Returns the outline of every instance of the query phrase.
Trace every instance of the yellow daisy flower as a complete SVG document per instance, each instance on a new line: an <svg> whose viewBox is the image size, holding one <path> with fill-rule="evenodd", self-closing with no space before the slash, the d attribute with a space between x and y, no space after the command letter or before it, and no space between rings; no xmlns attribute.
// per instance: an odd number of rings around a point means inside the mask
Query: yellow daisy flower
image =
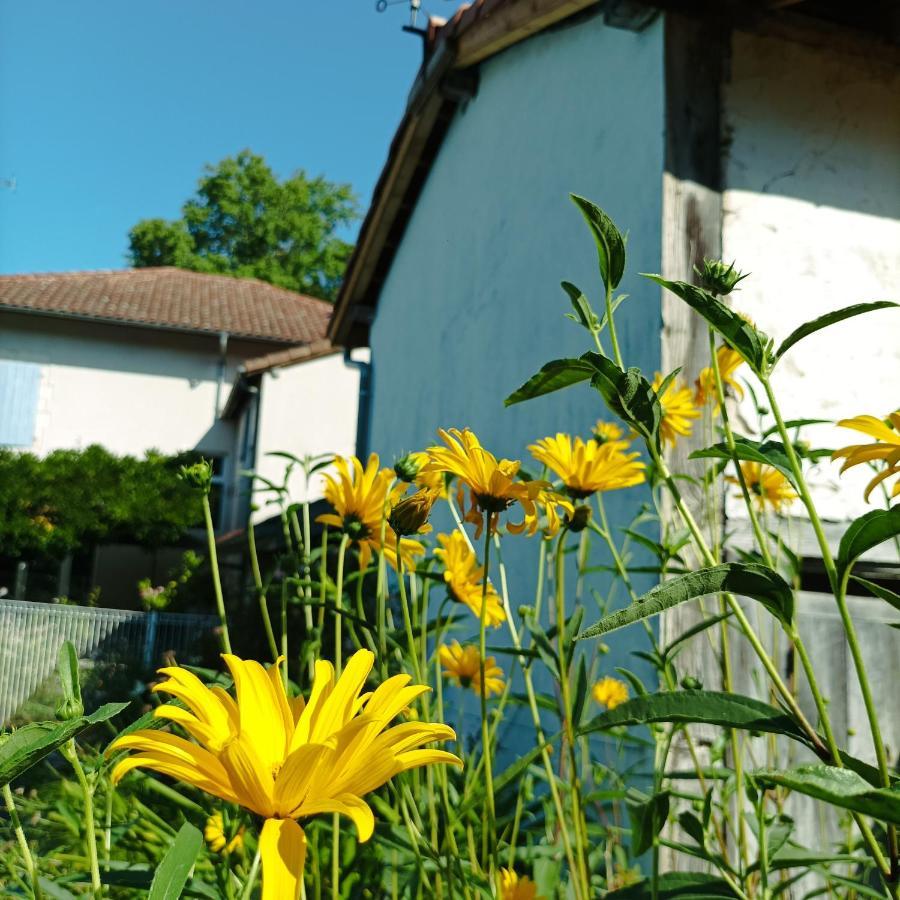
<svg viewBox="0 0 900 900"><path fill-rule="evenodd" d="M763 511L768 507L778 513L791 504L798 496L787 478L778 470L773 467L750 461L740 462L741 471L745 482L759 509ZM726 480L734 484L740 484L739 480L733 476L728 476Z"/></svg>
<svg viewBox="0 0 900 900"><path fill-rule="evenodd" d="M679 436L684 437L689 436L692 431L692 420L699 418L701 414L695 403L690 390L683 382L676 378L668 386L659 399L662 410L662 420L660 426L661 437L664 444L668 443L674 446ZM663 375L657 371L652 385L653 389L658 392L664 379Z"/></svg>
<svg viewBox="0 0 900 900"><path fill-rule="evenodd" d="M553 471L561 478L569 495L577 499L584 499L598 491L607 491L636 485L643 482L645 464L637 461L639 453L624 453L616 441L600 444L593 440L585 441L579 437L572 438L569 434L558 433L555 437L547 437L528 447L534 458Z"/></svg>
<svg viewBox="0 0 900 900"><path fill-rule="evenodd" d="M111 775L115 784L134 768L143 767L185 782L227 802L237 803L265 819L259 841L263 870L262 900L295 900L299 896L306 853L306 839L297 819L323 813L338 813L352 818L361 842L371 838L375 816L363 798L402 771L435 763L462 764L452 753L422 748L427 743L455 738L454 730L443 724L410 722L387 727L428 686L409 684L409 675L392 676L371 692L360 695L374 663L374 654L362 649L353 655L337 682L332 664L317 660L310 698L287 698L279 669L280 660L267 670L258 663L223 654L235 684L235 698L219 686L210 689L188 670L174 666L159 670L167 678L153 688L177 697L187 708L166 703L156 708L153 715L179 725L193 740L159 730L139 730L116 739L110 749L135 751L117 763Z"/></svg>
<svg viewBox="0 0 900 900"><path fill-rule="evenodd" d="M243 847L243 835L245 830L243 826L231 837L226 833L222 813L217 811L207 818L204 830L204 837L208 845L213 852L228 855Z"/></svg>
<svg viewBox="0 0 900 900"><path fill-rule="evenodd" d="M616 423L599 420L595 424L593 430L593 439L599 443L604 444L610 442L621 442L623 450L627 446L630 441L625 435L624 430Z"/></svg>
<svg viewBox="0 0 900 900"><path fill-rule="evenodd" d="M518 876L513 869L501 868L499 872L499 900L544 900L543 896L539 897L536 895L537 885L527 876Z"/></svg>
<svg viewBox="0 0 900 900"><path fill-rule="evenodd" d="M367 568L373 552L382 551L390 564L397 569L398 538L392 528L385 524L384 546L381 545L382 521L388 505L402 495L403 487L390 491L394 473L389 469L379 469L379 456L372 453L364 470L358 458L335 457L334 463L338 475L325 474L325 499L334 507L336 514L329 513L318 516L316 521L340 529L358 547L360 568ZM405 568L414 568L414 557L424 555L424 547L417 541L400 537L399 548Z"/></svg>
<svg viewBox="0 0 900 900"><path fill-rule="evenodd" d="M629 694L627 685L622 681L610 676L606 676L595 684L592 689L593 700L611 710L628 700Z"/></svg>
<svg viewBox="0 0 900 900"><path fill-rule="evenodd" d="M862 415L839 421L838 426L852 429L876 438L874 443L852 445L839 449L832 454L832 460L842 458L846 460L841 469L841 473L854 466L867 462L882 461L886 464L886 468L877 474L867 485L864 495L866 502L876 486L895 474L900 473L900 410L889 414L888 423L870 415ZM900 495L900 478L889 493L892 498Z"/></svg>
<svg viewBox="0 0 900 900"><path fill-rule="evenodd" d="M458 530L448 534L438 534L437 539L441 546L434 551L445 567L443 577L454 599L466 605L480 620L482 601L484 566L479 566L475 555L465 538ZM497 628L506 618L500 598L493 586L488 582L486 597L486 625Z"/></svg>
<svg viewBox="0 0 900 900"><path fill-rule="evenodd" d="M461 646L459 642L454 640L450 646L441 645L439 649L439 658L446 676L463 688L470 688L477 694L481 693L480 655L478 649L471 645ZM496 663L495 657L485 657L485 696L489 697L493 694L500 694L504 688L503 671Z"/></svg>
<svg viewBox="0 0 900 900"><path fill-rule="evenodd" d="M735 378L735 372L745 362L740 354L725 344L718 348L716 355L719 373L724 389L731 388L739 398L743 398L744 394L743 388ZM695 383L694 403L701 407L711 400L715 403L714 414L718 414L719 410L716 393L715 374L711 366L702 369Z"/></svg>
<svg viewBox="0 0 900 900"><path fill-rule="evenodd" d="M566 515L566 520L571 519L575 508L570 500L553 490L542 489L535 498L535 513L526 513L522 523L507 523L507 529L514 534L525 532L532 537L540 528L545 537L552 538L559 532L564 520L560 513L561 509Z"/></svg>
<svg viewBox="0 0 900 900"><path fill-rule="evenodd" d="M498 459L482 447L472 431L452 428L448 431L440 429L439 434L447 446L433 446L427 450L430 460L421 473L448 473L455 476L470 489L470 508L464 517L479 526L475 536L480 536L483 518L477 510L490 515L490 531L496 530L499 514L518 502L527 514L535 514L534 501L540 491L548 487L547 482L535 481L524 482L514 480L522 463L505 459Z"/></svg>

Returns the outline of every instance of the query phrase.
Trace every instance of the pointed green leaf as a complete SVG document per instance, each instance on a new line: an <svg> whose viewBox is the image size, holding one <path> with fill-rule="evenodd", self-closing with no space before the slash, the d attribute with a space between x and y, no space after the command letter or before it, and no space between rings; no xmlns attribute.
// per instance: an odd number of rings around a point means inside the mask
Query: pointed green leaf
<svg viewBox="0 0 900 900"><path fill-rule="evenodd" d="M660 875L657 880L657 891L653 891L651 879L645 879L632 885L605 894L606 900L668 900L733 900L737 896L724 880L710 874L682 872L668 872Z"/></svg>
<svg viewBox="0 0 900 900"><path fill-rule="evenodd" d="M64 641L60 646L58 653L58 663L57 667L63 698L57 713L60 718L68 719L84 716L84 706L82 700L80 680L79 661L76 649L71 641Z"/></svg>
<svg viewBox="0 0 900 900"><path fill-rule="evenodd" d="M606 617L577 636L576 640L594 638L655 615L682 603L708 594L728 592L753 598L761 603L780 621L787 624L793 619L794 599L792 589L779 574L761 564L735 562L722 564L686 574L662 583L629 605Z"/></svg>
<svg viewBox="0 0 900 900"><path fill-rule="evenodd" d="M889 509L877 509L863 515L850 524L841 539L837 562L838 577L843 578L845 574L864 553L895 536L900 534L900 504Z"/></svg>
<svg viewBox="0 0 900 900"><path fill-rule="evenodd" d="M668 790L649 796L633 788L627 791L625 800L631 824L631 852L634 857L640 856L652 847L655 839L665 825L669 814L670 796Z"/></svg>
<svg viewBox="0 0 900 900"><path fill-rule="evenodd" d="M843 320L871 311L892 307L896 307L900 304L890 301L877 301L868 303L857 304L830 312L800 326L787 337L778 348L775 357L776 363L787 350L806 336Z"/></svg>
<svg viewBox="0 0 900 900"><path fill-rule="evenodd" d="M758 781L770 785L781 786L842 808L894 824L900 824L900 791L886 788L875 788L855 772L821 764L813 764L790 770L765 769L755 772L753 777Z"/></svg>
<svg viewBox="0 0 900 900"><path fill-rule="evenodd" d="M508 406L538 397L590 379L595 373L594 367L582 359L557 359L547 363L533 376L519 388L507 397L504 403Z"/></svg>
<svg viewBox="0 0 900 900"><path fill-rule="evenodd" d="M579 730L579 734L586 734L621 726L643 725L658 722L683 723L703 723L749 731L781 734L806 743L805 734L791 717L779 709L752 698L734 694L702 690L654 693L631 699L597 716Z"/></svg>
<svg viewBox="0 0 900 900"><path fill-rule="evenodd" d="M598 206L592 202L572 193L571 198L583 215L593 235L598 252L600 270L604 282L611 291L618 286L624 272L626 255L624 239L610 217Z"/></svg>
<svg viewBox="0 0 900 900"><path fill-rule="evenodd" d="M173 842L156 871L148 896L148 900L178 900L189 877L202 845L203 840L201 832L190 823L184 822L177 834Z"/></svg>
<svg viewBox="0 0 900 900"><path fill-rule="evenodd" d="M642 273L646 277L675 294L705 319L745 360L758 375L765 370L766 363L766 349L768 338L712 294L697 286L684 282L667 280L658 275Z"/></svg>
<svg viewBox="0 0 900 900"><path fill-rule="evenodd" d="M110 703L101 707L89 716L83 716L63 722L42 722L29 724L9 734L0 735L0 786L5 785L85 729L112 718L124 710L130 704L126 703Z"/></svg>
<svg viewBox="0 0 900 900"><path fill-rule="evenodd" d="M734 436L735 449L734 456L743 461L751 461L770 466L776 469L783 475L796 487L788 458L783 444L776 441L759 442L739 435ZM691 459L715 459L732 460L732 454L727 444L723 442L694 452L689 455Z"/></svg>
<svg viewBox="0 0 900 900"><path fill-rule="evenodd" d="M900 611L900 595L889 589L868 580L855 576L851 576L852 580L867 588L872 594L888 603L896 609Z"/></svg>
<svg viewBox="0 0 900 900"><path fill-rule="evenodd" d="M591 331L597 328L599 323L596 316L591 308L589 300L579 288L568 281L564 281L560 284L568 296L575 313L575 318L586 330Z"/></svg>

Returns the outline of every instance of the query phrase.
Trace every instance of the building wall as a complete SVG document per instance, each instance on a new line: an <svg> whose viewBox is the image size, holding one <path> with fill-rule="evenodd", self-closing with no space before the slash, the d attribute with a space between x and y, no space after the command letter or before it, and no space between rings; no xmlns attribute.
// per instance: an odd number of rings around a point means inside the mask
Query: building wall
<svg viewBox="0 0 900 900"><path fill-rule="evenodd" d="M728 144L724 206L724 257L751 274L733 302L779 342L800 324L833 309L859 302L900 298L900 68L873 49L851 43L823 46L776 37L736 33L733 40L731 78L724 97ZM812 417L835 420L863 413L882 416L898 407L897 375L900 370L900 313L887 309L847 321L805 340L789 352L777 369L773 381L786 418ZM838 478L838 465L825 460L812 473L817 504L829 519L853 518L871 508L862 499L863 486L873 474L863 466ZM870 440L859 433L826 425L807 429L807 436L818 445L832 448ZM743 432L753 434L755 418L750 397L740 407Z"/></svg>
<svg viewBox="0 0 900 900"><path fill-rule="evenodd" d="M382 291L371 337L373 364L372 446L390 463L399 454L435 443L437 427L470 426L496 454L521 459L534 471L525 447L532 441L561 430L588 435L595 420L607 414L600 396L584 385L505 410L502 400L548 360L590 350L586 334L564 315L572 310L559 281L576 282L596 303L603 302L594 244L568 192L579 193L602 205L629 234L629 271L620 288L632 296L620 309L621 336L628 363L652 372L659 364L660 306L658 292L634 273L659 270L663 123L662 28L660 21L641 33L608 28L596 17L527 40L482 64L477 95L457 114L425 184ZM534 574L526 541L508 541L512 602L531 602ZM609 496L610 511L617 521L629 520L645 496L639 489Z"/></svg>
<svg viewBox="0 0 900 900"><path fill-rule="evenodd" d="M264 374L261 382L256 472L277 485L284 482L286 460L268 455L273 452L288 452L300 458L325 454L349 456L356 454L356 439L359 389L359 370L345 362L341 353L331 355L292 366L274 369ZM303 473L295 467L287 486L292 501L315 500L322 496L322 473L313 474L307 490ZM254 519L259 520L271 517L274 507L260 507Z"/></svg>
<svg viewBox="0 0 900 900"><path fill-rule="evenodd" d="M0 359L37 364L41 370L32 443L21 448L43 455L58 448L80 448L97 442L116 454L142 455L150 447L169 453L195 448L211 453L229 452L233 441L230 426L217 421L215 408L220 367L218 337L175 334L155 330L82 323L54 318L3 313L0 317ZM257 342L232 341L229 348L221 399L223 404L238 364L249 355L258 355L262 350Z"/></svg>

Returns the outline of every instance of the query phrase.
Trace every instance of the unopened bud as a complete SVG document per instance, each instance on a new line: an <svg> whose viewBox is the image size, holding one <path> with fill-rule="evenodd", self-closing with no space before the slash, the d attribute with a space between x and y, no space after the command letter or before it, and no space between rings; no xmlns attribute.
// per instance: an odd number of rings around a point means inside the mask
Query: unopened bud
<svg viewBox="0 0 900 900"><path fill-rule="evenodd" d="M703 690L703 683L696 677L688 675L683 677L680 683L682 688L686 690Z"/></svg>
<svg viewBox="0 0 900 900"><path fill-rule="evenodd" d="M722 261L705 259L701 267L695 267L695 271L699 278L701 286L712 293L719 295L728 295L740 281L747 277L734 268L734 263L727 265Z"/></svg>
<svg viewBox="0 0 900 900"><path fill-rule="evenodd" d="M210 462L202 458L200 461L191 465L182 466L179 471L179 477L194 489L209 495L212 481L212 468Z"/></svg>
<svg viewBox="0 0 900 900"><path fill-rule="evenodd" d="M413 483L422 466L421 461L422 454L408 453L396 460L393 467L395 474L400 481L407 483Z"/></svg>
<svg viewBox="0 0 900 900"><path fill-rule="evenodd" d="M391 510L388 519L390 526L398 536L412 535L420 532L427 524L434 503L437 497L437 493L429 489L422 489L398 502Z"/></svg>
<svg viewBox="0 0 900 900"><path fill-rule="evenodd" d="M569 530L574 533L578 533L584 530L588 525L591 519L592 512L589 506L583 504L575 507L573 513L568 517L567 522Z"/></svg>

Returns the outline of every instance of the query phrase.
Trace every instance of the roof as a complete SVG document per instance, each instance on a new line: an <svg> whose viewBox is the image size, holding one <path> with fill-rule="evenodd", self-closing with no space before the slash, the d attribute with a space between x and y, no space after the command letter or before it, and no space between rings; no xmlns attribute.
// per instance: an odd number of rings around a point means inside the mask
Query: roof
<svg viewBox="0 0 900 900"><path fill-rule="evenodd" d="M210 334L225 332L232 336L280 343L309 344L324 339L333 307L329 303L257 280L193 272L170 267L120 270L0 276L0 310L63 316L99 322L124 324Z"/></svg>
<svg viewBox="0 0 900 900"><path fill-rule="evenodd" d="M324 338L309 344L294 346L279 350L257 357L245 360L240 369L247 377L274 369L293 365L341 352L342 348L335 346L328 339Z"/></svg>
<svg viewBox="0 0 900 900"><path fill-rule="evenodd" d="M368 344L368 327L374 317L380 292L422 188L459 105L477 91L478 64L520 42L574 16L602 12L610 24L640 30L662 9L743 27L769 27L771 22L817 23L865 31L887 41L900 42L900 21L895 0L872 0L859 4L847 4L845 0L602 0L528 0L479 0L461 7L448 21L431 18L425 36L426 57L412 88L404 115L395 135L347 269L327 333L334 342L350 347Z"/></svg>

